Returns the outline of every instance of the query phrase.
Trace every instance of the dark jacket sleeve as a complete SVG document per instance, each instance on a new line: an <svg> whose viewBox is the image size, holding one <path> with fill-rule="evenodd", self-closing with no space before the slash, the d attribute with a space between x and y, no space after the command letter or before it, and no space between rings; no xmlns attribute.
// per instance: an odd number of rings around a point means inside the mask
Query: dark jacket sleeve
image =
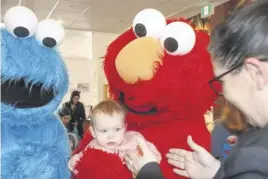
<svg viewBox="0 0 268 179"><path fill-rule="evenodd" d="M161 171L159 164L155 162L150 162L152 163L148 163L142 167L142 168L137 175L136 179L164 179L164 177Z"/></svg>
<svg viewBox="0 0 268 179"><path fill-rule="evenodd" d="M225 166L225 172L224 174L225 178L236 179L267 179L268 177L268 151L266 148L258 147L244 147L246 148L242 148L237 151L239 154L234 158L233 158L231 162L228 162L228 166Z"/></svg>
<svg viewBox="0 0 268 179"><path fill-rule="evenodd" d="M84 120L86 120L86 116L85 109L83 103L81 103L81 118Z"/></svg>

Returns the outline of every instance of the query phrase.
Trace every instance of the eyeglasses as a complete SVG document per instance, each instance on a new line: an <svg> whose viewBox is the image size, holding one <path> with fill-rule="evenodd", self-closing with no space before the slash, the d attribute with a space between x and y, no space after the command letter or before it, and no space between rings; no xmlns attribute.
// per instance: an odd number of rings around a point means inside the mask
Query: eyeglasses
<svg viewBox="0 0 268 179"><path fill-rule="evenodd" d="M222 89L220 91L219 88L221 88L223 80L222 82L221 78L237 69L241 67L244 63L240 63L224 73L216 77L209 81L209 84L215 93L219 96L223 96ZM259 61L268 61L265 59L259 59Z"/></svg>

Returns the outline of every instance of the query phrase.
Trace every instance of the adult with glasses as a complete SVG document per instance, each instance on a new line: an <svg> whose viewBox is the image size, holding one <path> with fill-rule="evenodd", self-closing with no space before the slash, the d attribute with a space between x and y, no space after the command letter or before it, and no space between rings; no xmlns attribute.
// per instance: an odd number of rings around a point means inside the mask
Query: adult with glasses
<svg viewBox="0 0 268 179"><path fill-rule="evenodd" d="M200 145L196 144L190 136L187 139L188 144L192 151L188 151L183 149L171 149L166 157L169 163L174 166L174 172L179 175L195 179L230 179L268 179L268 112L267 108L268 104L268 8L268 0L260 0L234 12L223 22L215 28L211 35L211 40L209 50L213 59L214 69L217 78L212 79L209 83L218 95L222 95L239 109L241 110L252 127L241 135L240 140L227 159L222 163L216 159ZM133 171L137 173L137 179L151 178L162 179L163 177L154 157L150 153L146 146L141 143L140 146L144 152L142 156L128 151L126 158L126 162L131 166ZM214 83L222 83L223 91L217 91L214 87Z"/></svg>

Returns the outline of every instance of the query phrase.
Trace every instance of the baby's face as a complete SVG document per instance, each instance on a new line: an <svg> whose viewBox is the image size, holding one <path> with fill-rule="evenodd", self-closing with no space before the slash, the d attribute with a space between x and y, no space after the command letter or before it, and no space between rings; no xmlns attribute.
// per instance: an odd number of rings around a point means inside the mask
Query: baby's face
<svg viewBox="0 0 268 179"><path fill-rule="evenodd" d="M93 135L98 143L103 147L106 148L110 149L114 149L118 146L123 142L126 129L124 116L121 114L116 114L116 113L111 116L101 113L97 114L96 114L92 131Z"/></svg>

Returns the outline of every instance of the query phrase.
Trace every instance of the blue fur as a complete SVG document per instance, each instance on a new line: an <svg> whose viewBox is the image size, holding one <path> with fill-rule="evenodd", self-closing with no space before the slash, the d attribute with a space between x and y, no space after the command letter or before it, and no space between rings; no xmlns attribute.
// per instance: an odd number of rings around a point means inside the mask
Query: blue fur
<svg viewBox="0 0 268 179"><path fill-rule="evenodd" d="M35 36L25 39L14 38L5 28L1 28L1 83L7 80L17 80L21 78L25 78L26 84L30 82L36 84L43 83L42 89L45 90L52 88L57 94L54 99L44 106L36 108L20 109L1 103L1 178L6 179L70 179L70 174L67 165L70 155L70 149L66 131L61 122L53 112L57 109L68 88L68 76L67 71L59 53L54 49L48 48L43 46L36 40Z"/></svg>

